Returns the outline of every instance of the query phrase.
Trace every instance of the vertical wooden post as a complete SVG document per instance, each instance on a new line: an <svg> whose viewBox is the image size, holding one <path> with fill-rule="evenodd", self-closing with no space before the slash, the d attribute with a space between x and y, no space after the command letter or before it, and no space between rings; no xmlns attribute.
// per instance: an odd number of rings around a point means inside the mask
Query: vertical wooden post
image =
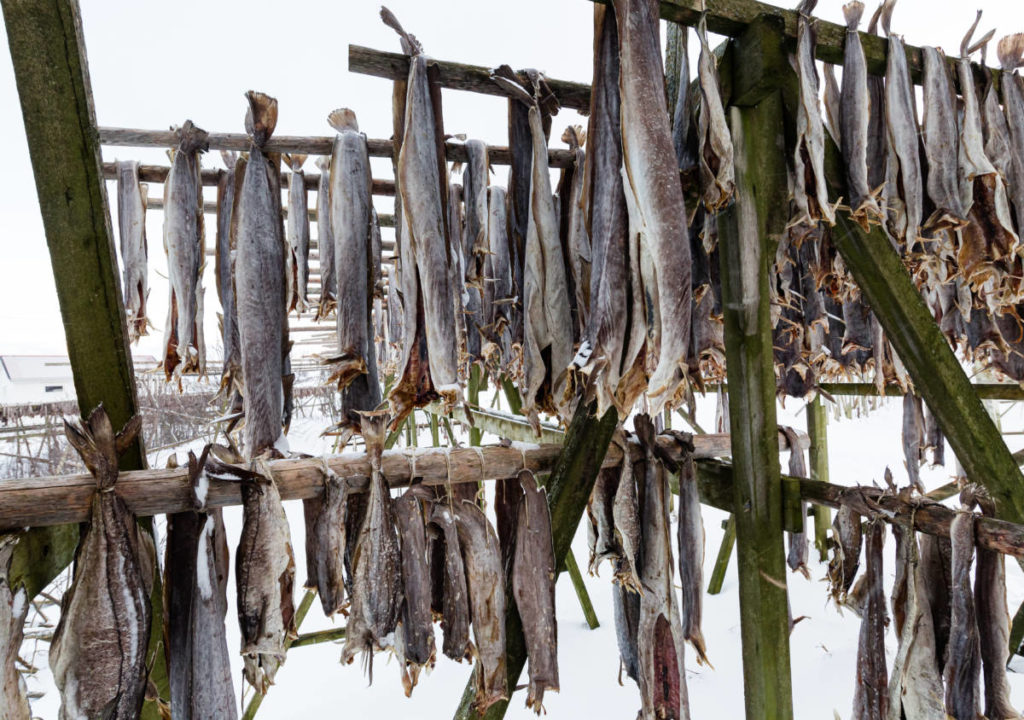
<svg viewBox="0 0 1024 720"><path fill-rule="evenodd" d="M792 718L788 609L783 531L783 497L778 456L774 368L769 310L769 264L787 221L788 197L782 99L777 82L785 68L767 60L783 58L781 20L762 16L735 41L733 105L729 106L730 126L735 150L736 200L719 218L724 327L730 402L730 422L734 475L734 514L736 524L746 716L751 720ZM741 85L747 88L739 101L735 88ZM757 68L760 77L750 78L748 69Z"/></svg>
<svg viewBox="0 0 1024 720"><path fill-rule="evenodd" d="M829 482L829 470L827 432L827 412L823 406L820 395L818 395L806 405L808 435L810 439L809 454L810 476L813 481ZM819 554L819 559L823 562L827 560L827 545L829 530L831 523L831 509L825 506L819 505L813 508L814 522L814 542Z"/></svg>

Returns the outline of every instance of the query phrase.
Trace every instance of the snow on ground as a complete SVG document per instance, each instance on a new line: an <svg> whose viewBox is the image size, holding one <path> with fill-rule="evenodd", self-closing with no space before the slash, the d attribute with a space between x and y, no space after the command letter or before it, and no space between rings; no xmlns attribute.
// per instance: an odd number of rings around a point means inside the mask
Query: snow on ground
<svg viewBox="0 0 1024 720"><path fill-rule="evenodd" d="M347 668L339 665L340 643L302 647L290 653L257 717L284 718L337 714L352 718L376 717L443 718L452 716L472 668L440 657L432 674L423 675L410 700L402 694L397 663L385 653L374 658L374 684L370 687L358 661ZM633 718L639 706L637 688L626 678L620 687L610 584L611 568L605 563L600 577L586 577L586 583L601 625L596 631L587 627L569 579L563 574L557 586L557 603L561 692L544 696L550 718ZM796 719L849 718L854 688L859 619L849 611L841 613L827 600L826 567L811 548L810 581L794 573L788 577L793 617L807 616L791 634L791 657ZM687 648L687 677L693 718L743 717L742 664L736 566L733 556L720 595L704 597L704 632L713 668L697 666L693 651ZM901 402L889 399L865 417L829 421L829 447L832 481L844 484L880 482L887 464L899 482L904 476L900 440ZM40 649L33 661L42 671L29 681L30 690L46 693L32 704L34 716L56 719L60 701L46 668L45 651ZM317 436L327 423L320 418L299 418L288 437L293 451L320 453L330 451L330 441ZM705 506L703 513L706 534L705 587L723 534L725 513ZM296 501L285 504L291 526L298 584L305 578L302 505ZM1024 599L1024 573L1012 562L1007 563L1008 601L1012 612ZM241 529L241 508L228 508L224 514L232 554ZM239 632L234 611L233 573L229 584L228 647L239 647ZM792 402L779 412L779 423L805 428L802 405ZM332 627L316 601L300 631L309 632ZM930 489L949 481L952 470L924 467L921 475ZM1024 707L1024 674L1009 674L1015 706ZM714 399L700 401L698 421L706 428L713 424ZM585 529L581 528L572 544L577 558L584 565L588 554ZM524 707L524 692L513 696L508 718L533 717ZM885 558L887 597L893 580L893 546L890 533ZM1016 409L1004 419L1004 426L1024 427L1024 411ZM890 666L897 644L891 631L885 640ZM235 656L235 690L241 692L241 659ZM430 443L425 427L420 437L421 446ZM164 464L165 454L152 459L154 467Z"/></svg>

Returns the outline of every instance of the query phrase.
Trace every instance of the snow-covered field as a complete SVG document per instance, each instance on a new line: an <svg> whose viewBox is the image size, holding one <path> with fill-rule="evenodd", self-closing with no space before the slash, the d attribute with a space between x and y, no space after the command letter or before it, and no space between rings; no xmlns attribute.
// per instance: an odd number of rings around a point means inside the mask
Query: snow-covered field
<svg viewBox="0 0 1024 720"><path fill-rule="evenodd" d="M259 717L286 718L335 714L351 718L376 717L431 718L451 717L472 668L441 657L432 673L422 677L410 700L403 696L396 662L383 653L374 659L374 684L370 686L358 662L346 667L339 665L340 644L330 643L294 649L259 711ZM595 630L588 629L569 579L564 574L558 583L557 600L561 692L545 695L545 707L552 718L633 718L639 706L637 689L630 680L618 684L618 662L610 588L610 567L605 565L601 577L585 577L601 626ZM792 676L795 696L795 717L806 720L849 716L854 687L859 620L850 612L841 613L827 600L826 569L812 549L810 581L795 573L788 577L793 616L808 617L796 626L791 637ZM743 713L742 666L737 581L733 557L720 595L704 597L704 631L713 668L699 667L691 650L687 649L687 677L693 718L741 717ZM898 482L904 477L900 439L901 403L890 399L865 417L829 421L829 446L832 481L845 484L880 482L886 464L892 468ZM29 681L30 690L46 693L32 703L34 716L56 719L60 701L46 668L45 645L27 640L23 655L42 670ZM326 424L315 417L300 420L289 436L294 451L321 453L329 448L318 435ZM705 506L703 515L706 532L705 586L722 537L723 512ZM305 577L302 506L296 501L285 503L291 525L299 583ZM1007 563L1009 605L1013 610L1024 598L1024 573L1012 562ZM230 508L224 513L232 553L242 525L240 508ZM921 474L929 489L944 484L952 475L952 469L924 467ZM791 401L779 414L780 423L805 427L802 406ZM239 633L233 609L234 578L228 588L230 606L227 624L229 647L238 647ZM315 602L300 632L332 627ZM1016 706L1024 706L1024 674L1009 674ZM701 400L698 420L707 428L713 423L714 399ZM522 693L514 695L508 717L530 718ZM587 556L586 533L582 526L574 542L574 554L584 564ZM1024 426L1024 413L1016 409L1003 420L1006 430ZM885 555L887 592L893 578L893 547L890 541ZM886 648L890 663L897 647L894 635L887 634ZM236 691L242 692L240 656L236 661ZM166 452L152 459L154 465L163 464ZM424 431L420 444L429 443Z"/></svg>

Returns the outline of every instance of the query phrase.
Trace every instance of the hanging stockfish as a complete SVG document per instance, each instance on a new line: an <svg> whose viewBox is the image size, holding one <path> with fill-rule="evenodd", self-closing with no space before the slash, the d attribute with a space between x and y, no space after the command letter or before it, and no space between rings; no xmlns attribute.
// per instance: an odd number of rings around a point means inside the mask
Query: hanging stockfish
<svg viewBox="0 0 1024 720"><path fill-rule="evenodd" d="M414 37L406 33L390 11L382 7L381 18L401 36L404 53L410 57L404 125L405 132L398 158L397 181L402 206L400 235L401 239L402 293L405 310L403 347L398 376L389 396L395 428L415 407L423 405L438 397L449 407L459 399L459 339L456 320L457 291L452 282L451 263L455 250L446 221L447 179L439 86L433 80L422 47Z"/></svg>
<svg viewBox="0 0 1024 720"><path fill-rule="evenodd" d="M642 588L640 575L641 539L642 530L636 478L628 441L623 436L617 441L623 449L623 458L618 485L615 491L612 508L614 536L624 561L616 564L615 581L634 593L642 593Z"/></svg>
<svg viewBox="0 0 1024 720"><path fill-rule="evenodd" d="M401 610L401 553L397 536L389 490L382 473L381 462L387 426L387 411L360 412L361 431L366 445L371 467L368 505L351 560L353 581L350 610L345 643L341 655L342 664L351 663L357 653L364 652L364 661L372 684L372 654L391 646Z"/></svg>
<svg viewBox="0 0 1024 720"><path fill-rule="evenodd" d="M381 402L373 340L372 312L373 272L371 229L372 178L365 135L359 132L354 112L346 108L333 111L327 120L336 131L331 164L331 225L336 243L337 309L337 328L340 353L328 360L337 364L328 382L336 382L341 392L342 425L358 431L360 423L355 413L375 409Z"/></svg>
<svg viewBox="0 0 1024 720"><path fill-rule="evenodd" d="M868 74L866 78L868 97L868 122L866 159L868 187L879 193L878 189L883 187L886 177L886 165L888 149L885 104L886 100L885 81L883 76ZM884 5L880 3L869 21L867 33L878 36L878 24ZM882 210L884 221L884 205L879 203L880 210Z"/></svg>
<svg viewBox="0 0 1024 720"><path fill-rule="evenodd" d="M990 114L992 125L1000 130L1005 123L1004 135L1008 150L1007 154L998 156L1002 158L1008 172L1004 172L1014 207L1018 232L1024 232L1024 87L1016 70L1024 65L1024 34L1019 33L1002 37L997 46L997 55L1002 68L1001 83L1005 120L993 117L1000 114L994 89L990 91L992 107ZM997 157L991 153L989 157Z"/></svg>
<svg viewBox="0 0 1024 720"><path fill-rule="evenodd" d="M344 563L345 552L348 544L346 520L348 513L349 497L347 481L335 474L323 461L323 488L321 496L303 501L305 525L305 544L307 576L304 586L317 591L325 616L330 617L342 610L345 604Z"/></svg>
<svg viewBox="0 0 1024 720"><path fill-rule="evenodd" d="M210 446L197 458L190 450L188 460L193 509L167 516L167 533L164 566L164 596L165 634L171 714L175 720L197 718L237 718L237 711L232 682L231 660L226 637L225 618L228 605L226 591L229 568L228 549L221 509L207 509L206 502L210 479L206 467Z"/></svg>
<svg viewBox="0 0 1024 720"><path fill-rule="evenodd" d="M942 673L950 634L951 618L951 593L952 583L951 544L949 538L923 534L920 541L920 559L924 581L923 586L932 620L935 636L937 672Z"/></svg>
<svg viewBox="0 0 1024 720"><path fill-rule="evenodd" d="M699 172L705 208L711 213L715 213L729 203L735 193L735 180L732 141L721 97L715 59L708 42L706 24L706 19L702 14L696 29L700 45L698 64L698 83L700 91L700 101L698 117L698 152Z"/></svg>
<svg viewBox="0 0 1024 720"><path fill-rule="evenodd" d="M666 67L666 82L669 88L669 101L672 114L672 134L678 167L686 185L689 180L696 180L698 163L697 152L697 129L693 123L695 94L691 93L690 84L691 80L688 50L689 27L670 21L667 28L667 53L675 59L677 66L674 78L670 77L672 67Z"/></svg>
<svg viewBox="0 0 1024 720"><path fill-rule="evenodd" d="M688 694L685 677L684 646L678 606L673 583L673 562L670 537L668 477L664 467L655 454L656 441L654 425L646 414L634 417L634 426L644 452L642 478L643 488L640 577L643 589L640 599L640 611L638 628L639 670L642 707L641 715L645 720L657 718L689 718Z"/></svg>
<svg viewBox="0 0 1024 720"><path fill-rule="evenodd" d="M476 711L482 713L494 703L508 698L506 662L505 614L506 602L504 575L501 563L501 551L495 531L478 505L472 502L462 501L455 510L455 523L465 566L475 647L474 655L477 661L473 676L476 692L474 704Z"/></svg>
<svg viewBox="0 0 1024 720"><path fill-rule="evenodd" d="M241 169L243 176L246 161L242 160L240 166L237 153L222 151L221 156L227 169L219 178L217 192L217 221L215 267L217 293L222 309L220 320L222 335L223 362L220 386L220 391L231 396L240 406L240 398L242 371L237 312L234 283L234 259L231 232L233 212L239 176L236 170Z"/></svg>
<svg viewBox="0 0 1024 720"><path fill-rule="evenodd" d="M147 335L149 322L146 312L146 304L149 292L147 283L148 249L145 223L148 192L148 185L139 182L139 163L135 161L118 161L116 165L117 181L119 233L122 265L124 270L123 290L129 341L134 343L142 336Z"/></svg>
<svg viewBox="0 0 1024 720"><path fill-rule="evenodd" d="M612 584L614 614L617 644L620 656L619 684L622 684L621 678L622 670L626 672L627 676L639 684L639 661L638 638L640 610L640 594L621 583L616 582ZM616 577L627 571L625 558L617 558L613 560Z"/></svg>
<svg viewBox="0 0 1024 720"><path fill-rule="evenodd" d="M0 720L32 720L25 682L16 666L23 638L25 623L30 605L25 587L13 588L9 574L12 556L19 539L19 535L0 535Z"/></svg>
<svg viewBox="0 0 1024 720"><path fill-rule="evenodd" d="M434 503L427 528L435 542L441 542L443 549L443 576L441 622L443 634L442 652L448 657L459 662L472 656L472 645L469 634L470 622L469 591L467 587L467 576L453 510L447 502Z"/></svg>
<svg viewBox="0 0 1024 720"><path fill-rule="evenodd" d="M956 96L943 52L939 49L925 46L921 48L923 60L923 92L924 110L921 129L927 164L926 189L934 208L922 227L922 231L930 236L948 229L956 229L964 225L964 210L960 192L960 181L958 177L959 139L957 120Z"/></svg>
<svg viewBox="0 0 1024 720"><path fill-rule="evenodd" d="M833 139L837 146L841 151L843 143L841 135L841 101L842 93L835 74L835 66L830 63L823 63L824 90L823 95L824 122L825 128ZM844 65L844 81L847 70ZM846 6L844 6L844 16L846 11Z"/></svg>
<svg viewBox="0 0 1024 720"><path fill-rule="evenodd" d="M400 618L395 633L395 646L398 657L404 691L407 697L411 695L422 669L433 667L436 657L431 611L431 586L425 522L430 506L422 487L413 487L402 494L393 504L393 510L401 554L402 601Z"/></svg>
<svg viewBox="0 0 1024 720"><path fill-rule="evenodd" d="M984 715L991 720L1019 720L1021 716L1011 702L1006 670L1009 659L1009 648L1010 618L1007 606L1005 574L1005 558L1001 553L984 548L979 544L976 549L977 555L975 571L974 600L976 609L984 683ZM995 505L991 498L978 489L971 489L971 494L985 517L995 517Z"/></svg>
<svg viewBox="0 0 1024 720"><path fill-rule="evenodd" d="M528 470L521 470L518 477L524 493L519 505L515 553L512 571L513 596L523 623L523 629L529 660L529 686L526 705L539 715L543 709L544 691L559 691L557 656L557 629L555 613L555 588L556 570L550 518L546 491L538 486L533 474Z"/></svg>
<svg viewBox="0 0 1024 720"><path fill-rule="evenodd" d="M374 298L384 298L383 264L383 253L380 221L376 210L371 203L370 218L370 267L371 293Z"/></svg>
<svg viewBox="0 0 1024 720"><path fill-rule="evenodd" d="M688 363L693 382L723 379L725 362L724 339L724 328L722 319L720 271L717 243L717 217L709 213L700 205L696 208L694 219L690 224L689 235L692 263L691 283L693 302L691 322L691 342Z"/></svg>
<svg viewBox="0 0 1024 720"><path fill-rule="evenodd" d="M703 569L705 536L702 518L699 491L692 454L693 450L692 437L681 433L672 433L683 454L678 470L679 502L677 539L678 543L680 582L683 597L680 606L682 634L696 651L699 664L710 664L707 657L705 642L702 631Z"/></svg>
<svg viewBox="0 0 1024 720"><path fill-rule="evenodd" d="M844 51L844 64L840 111L838 119L842 139L841 147L847 174L847 189L852 218L867 230L870 222L881 222L884 218L875 196L881 190L881 186L871 187L868 177L868 164L869 130L871 112L865 56L857 28L864 10L864 4L858 0L853 0L842 7L847 27Z"/></svg>
<svg viewBox="0 0 1024 720"><path fill-rule="evenodd" d="M808 544L806 530L802 528L800 532L788 533L788 545L787 564L793 572L800 572L805 578L810 579L810 573L807 566L808 558ZM801 478L809 478L803 452L798 435L792 427L786 426L780 428L787 440L790 451L788 471L790 476ZM799 517L802 527L806 528L806 504L801 501Z"/></svg>
<svg viewBox="0 0 1024 720"><path fill-rule="evenodd" d="M86 422L76 426L65 422L65 434L97 484L91 500L90 517L76 549L73 580L64 597L60 619L50 647L50 667L61 696L61 717L133 720L139 716L144 699L147 675L146 652L149 642L152 610L150 602L156 561L152 536L139 526L133 513L116 492L119 457L132 445L141 428L141 416L134 416L116 435L103 405L93 410Z"/></svg>
<svg viewBox="0 0 1024 720"><path fill-rule="evenodd" d="M952 583L951 622L949 636L949 644L943 676L946 684L945 700L946 714L955 720L974 720L979 714L981 691L979 683L982 662L981 657L979 630L974 599L971 586L971 566L975 551L974 515L969 509L956 515L949 530L952 549Z"/></svg>
<svg viewBox="0 0 1024 720"><path fill-rule="evenodd" d="M282 423L285 413L284 378L289 350L286 301L286 245L283 235L279 155L265 153L262 149L274 131L277 119L277 100L264 94L250 90L246 95L250 108L246 117L246 129L251 145L240 188L236 193L232 224L233 243L236 249L234 284L238 317L245 405L245 451L250 459L283 442Z"/></svg>
<svg viewBox="0 0 1024 720"><path fill-rule="evenodd" d="M203 336L203 290L201 282L205 248L203 200L199 154L208 150L207 133L188 120L177 130L178 146L172 153L171 168L164 184L164 245L167 253L170 297L165 328L163 367L167 380L191 372L205 373L205 346Z"/></svg>
<svg viewBox="0 0 1024 720"><path fill-rule="evenodd" d="M923 216L923 188L914 87L911 81L902 37L893 34L890 29L895 0L885 0L880 17L881 23L889 42L885 86L885 111L889 146L883 199L888 212L888 221L891 234L904 243L907 250L912 251L918 239Z"/></svg>
<svg viewBox="0 0 1024 720"><path fill-rule="evenodd" d="M861 517L852 510L848 504L843 504L837 512L832 524L834 545L834 552L828 568L828 575L831 586L831 596L839 604L843 604L846 596L850 590L859 567L859 561L862 544Z"/></svg>
<svg viewBox="0 0 1024 720"><path fill-rule="evenodd" d="M927 579L919 555L918 542L913 528L893 524L893 531L897 538L897 582L901 582L900 565L903 565L901 601L897 612L895 593L894 598L895 629L898 640L898 647L888 685L889 718L919 718L923 720L947 720L944 709L942 679L937 669L935 632L928 602Z"/></svg>
<svg viewBox="0 0 1024 720"><path fill-rule="evenodd" d="M924 410L924 426L925 446L932 448L932 465L945 465L944 461L945 439L940 426L936 415L931 410L930 406L925 403Z"/></svg>
<svg viewBox="0 0 1024 720"><path fill-rule="evenodd" d="M464 288L465 305L464 312L468 358L471 363L481 360L482 328L484 321L483 297L486 259L491 251L488 236L489 223L488 208L489 165L487 146L481 140L471 139L464 144L469 159L463 171L463 187L465 211L461 245L464 274L460 281Z"/></svg>
<svg viewBox="0 0 1024 720"><path fill-rule="evenodd" d="M811 23L811 15L818 0L802 0L799 8L796 68L799 85L799 106L797 112L797 139L794 157L794 185L793 194L795 213L789 224L812 226L821 220L835 224L834 207L829 204L824 169L824 129L820 111L818 95L819 83L814 58L815 33Z"/></svg>
<svg viewBox="0 0 1024 720"><path fill-rule="evenodd" d="M646 0L618 0L614 4L619 30L618 40L622 69L619 75L622 126L623 176L631 236L639 239L637 259L643 290L646 325L646 346L643 352L647 384L621 389L623 406L631 406L637 395L646 389L650 412L656 414L666 405L673 407L679 403L686 391L687 350L689 342L691 302L691 262L686 223L686 213L674 155L669 118L666 110L659 38L657 7Z"/></svg>
<svg viewBox="0 0 1024 720"><path fill-rule="evenodd" d="M591 575L597 575L601 563L607 558L613 562L623 554L615 535L613 505L618 485L620 472L619 468L606 468L599 472L587 506L588 524L588 537L590 552L588 571Z"/></svg>
<svg viewBox="0 0 1024 720"><path fill-rule="evenodd" d="M317 320L325 318L336 306L338 288L337 283L335 252L336 248L331 218L331 202L330 193L331 185L330 166L331 158L320 156L316 162L320 172L317 194L317 227L321 283L321 292L316 316Z"/></svg>
<svg viewBox="0 0 1024 720"><path fill-rule="evenodd" d="M888 621L883 583L883 553L885 533L885 523L879 519L868 522L867 539L865 544L866 576L867 585L858 645L856 682L853 706L853 717L859 720L887 720L889 709L889 695L884 642L885 630Z"/></svg>
<svg viewBox="0 0 1024 720"><path fill-rule="evenodd" d="M485 278L483 308L484 327L481 331L485 340L481 353L486 361L509 372L508 365L511 359L510 308L514 302L506 206L507 198L505 189L499 186L489 186L488 191L488 238L491 250L485 259Z"/></svg>
<svg viewBox="0 0 1024 720"><path fill-rule="evenodd" d="M591 265L592 261L590 240L588 235L584 213L584 189L586 153L582 147L586 138L584 130L579 126L569 126L563 134L561 139L567 143L574 157L574 163L571 169L563 170L563 182L559 187L559 195L562 199L563 233L564 237L563 250L567 257L568 279L572 294L574 323L573 330L574 343L582 339L588 322L589 310Z"/></svg>
<svg viewBox="0 0 1024 720"><path fill-rule="evenodd" d="M305 176L302 167L308 155L294 154L283 154L283 159L291 170L288 186L287 238L290 249L294 284L292 288L292 297L289 303L291 309L297 309L301 314L309 305L307 291L309 270L308 262L310 239L308 211L308 199L305 184Z"/></svg>
<svg viewBox="0 0 1024 720"><path fill-rule="evenodd" d="M902 442L905 464L911 485L921 493L926 493L920 478L920 465L924 459L925 433L923 406L921 398L911 393L906 393L903 399Z"/></svg>

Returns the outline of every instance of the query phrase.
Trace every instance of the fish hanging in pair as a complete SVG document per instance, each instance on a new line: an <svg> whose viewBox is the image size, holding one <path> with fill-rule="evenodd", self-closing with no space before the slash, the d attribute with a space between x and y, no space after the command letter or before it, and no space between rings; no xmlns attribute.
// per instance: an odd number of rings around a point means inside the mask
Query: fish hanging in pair
<svg viewBox="0 0 1024 720"><path fill-rule="evenodd" d="M308 213L308 201L305 183L305 176L302 167L308 155L292 153L283 155L284 161L291 170L288 183L288 208L286 234L290 250L289 260L292 270L290 274L291 295L288 302L289 310L297 310L300 314L309 306L308 293L310 231Z"/></svg>
<svg viewBox="0 0 1024 720"><path fill-rule="evenodd" d="M145 222L148 196L148 185L139 181L139 163L135 161L117 161L116 166L117 180L118 218L121 259L124 270L123 287L129 342L137 342L140 337L148 334L149 321L145 310L149 292L147 276L148 268L148 247Z"/></svg>

